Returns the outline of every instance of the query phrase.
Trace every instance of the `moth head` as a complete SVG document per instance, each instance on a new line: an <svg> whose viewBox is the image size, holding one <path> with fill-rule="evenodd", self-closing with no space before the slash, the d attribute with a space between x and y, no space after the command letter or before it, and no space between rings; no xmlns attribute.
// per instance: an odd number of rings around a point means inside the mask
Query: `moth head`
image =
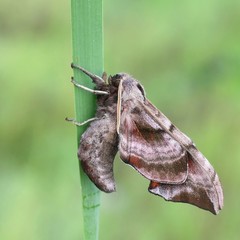
<svg viewBox="0 0 240 240"><path fill-rule="evenodd" d="M122 97L124 100L133 99L144 100L145 98L145 92L143 86L136 80L133 77L126 73L118 73L111 78L112 84L122 88L123 89L119 89L121 92ZM120 83L121 80L121 85Z"/></svg>

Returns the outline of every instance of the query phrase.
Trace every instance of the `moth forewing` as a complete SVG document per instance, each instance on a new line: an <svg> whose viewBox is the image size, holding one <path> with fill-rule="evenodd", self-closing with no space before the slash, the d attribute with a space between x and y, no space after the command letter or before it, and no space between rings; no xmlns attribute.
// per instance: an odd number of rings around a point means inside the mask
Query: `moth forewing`
<svg viewBox="0 0 240 240"><path fill-rule="evenodd" d="M195 146L191 139L181 132L178 128L174 126L168 118L153 105L147 100L146 99L146 104L141 105L149 115L151 115L153 120L172 137L181 144L181 146L187 150L192 157L194 161L196 161L201 167L205 172L207 177L211 180L212 184L215 189L216 199L217 203L218 201L219 209L222 209L223 205L223 193L221 185L218 176L209 162L203 155Z"/></svg>

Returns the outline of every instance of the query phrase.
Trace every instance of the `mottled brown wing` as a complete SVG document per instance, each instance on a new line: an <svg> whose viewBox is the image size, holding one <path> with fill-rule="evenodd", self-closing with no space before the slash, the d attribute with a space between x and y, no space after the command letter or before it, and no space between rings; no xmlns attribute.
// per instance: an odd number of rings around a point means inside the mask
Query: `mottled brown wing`
<svg viewBox="0 0 240 240"><path fill-rule="evenodd" d="M193 160L189 153L188 156L188 175L187 179L184 183L180 184L169 184L159 183L151 181L149 188L149 191L154 194L158 195L162 197L168 201L189 203L199 207L203 209L208 210L214 214L217 214L220 210L217 197L214 186L205 172L197 162Z"/></svg>
<svg viewBox="0 0 240 240"><path fill-rule="evenodd" d="M223 208L223 202L224 200L222 187L217 174L212 166L205 156L198 150L192 140L183 133L175 126L171 122L168 118L147 100L142 106L144 110L153 120L157 124L162 128L182 146L187 151L189 156L188 161L190 166L189 169L189 175L187 180L185 184L181 185L173 186L172 193L172 201L176 201L179 192L181 191L181 195L182 197L185 193L185 197L178 201L187 202L208 210L216 214ZM165 192L161 190L161 193L170 194L171 192L170 188L168 185ZM165 195L167 197L171 200L170 195Z"/></svg>
<svg viewBox="0 0 240 240"><path fill-rule="evenodd" d="M121 159L126 163L129 164L137 170L141 174L148 179L153 181L165 183L181 183L185 181L187 177L187 152L181 147L182 146L148 117L145 113L136 107L129 112L128 108L126 106L121 115L121 121L119 135L119 150Z"/></svg>

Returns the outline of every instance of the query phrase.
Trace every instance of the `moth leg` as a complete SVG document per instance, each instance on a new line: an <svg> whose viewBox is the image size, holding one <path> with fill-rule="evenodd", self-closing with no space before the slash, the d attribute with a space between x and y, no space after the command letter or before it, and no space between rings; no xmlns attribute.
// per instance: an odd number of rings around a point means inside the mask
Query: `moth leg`
<svg viewBox="0 0 240 240"><path fill-rule="evenodd" d="M81 71L91 78L95 84L96 83L98 85L102 83L105 83L104 79L96 75L91 73L80 66L76 65L73 63L72 62L71 67L77 69Z"/></svg>
<svg viewBox="0 0 240 240"><path fill-rule="evenodd" d="M72 76L71 81L76 87L77 87L85 90L94 94L99 95L109 95L109 93L104 91L96 90L91 89L84 86L76 82Z"/></svg>
<svg viewBox="0 0 240 240"><path fill-rule="evenodd" d="M85 121L80 123L81 122L78 122L74 119L70 119L66 117L65 120L71 122L75 125L78 126L82 126L99 118L93 117L95 118L91 118Z"/></svg>

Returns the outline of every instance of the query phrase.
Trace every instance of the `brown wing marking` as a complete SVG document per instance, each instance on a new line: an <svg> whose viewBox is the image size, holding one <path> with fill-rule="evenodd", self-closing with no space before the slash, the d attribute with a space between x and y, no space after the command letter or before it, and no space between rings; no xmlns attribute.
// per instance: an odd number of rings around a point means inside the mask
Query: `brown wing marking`
<svg viewBox="0 0 240 240"><path fill-rule="evenodd" d="M206 173L197 162L193 160L190 154L188 154L188 175L187 179L184 183L176 185L160 183L151 181L149 188L149 192L158 195L162 197L168 201L189 203L211 212L214 214L217 214L221 208L218 201L218 196L212 183Z"/></svg>
<svg viewBox="0 0 240 240"><path fill-rule="evenodd" d="M176 127L174 126L168 118L153 105L152 105L147 99L143 105L142 103L142 107L148 116L151 117L154 122L172 136L191 156L191 157L195 163L196 162L201 170L202 174L206 177L208 183L211 184L213 191L215 188L216 203L214 203L218 205L218 209L222 209L223 207L223 202L224 200L222 187L219 178L214 169L210 163L207 159L196 147L192 140L183 133Z"/></svg>
<svg viewBox="0 0 240 240"><path fill-rule="evenodd" d="M122 117L120 131L120 140L119 149L121 158L125 163L129 164L145 177L150 180L159 182L170 183L181 183L185 181L187 176L187 157L186 152L171 136L161 129L159 127L155 128L149 125L147 121L144 121L144 115L143 117L133 114L122 114Z"/></svg>

